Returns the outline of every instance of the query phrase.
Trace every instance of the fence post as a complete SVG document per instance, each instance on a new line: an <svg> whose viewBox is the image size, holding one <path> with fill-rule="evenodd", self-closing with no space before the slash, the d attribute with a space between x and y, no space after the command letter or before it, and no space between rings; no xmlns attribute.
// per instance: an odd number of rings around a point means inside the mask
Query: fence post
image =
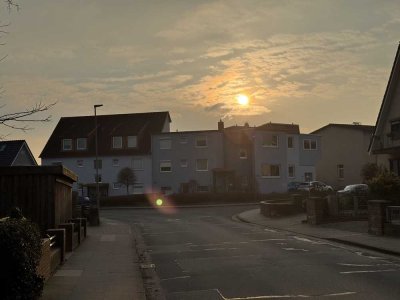
<svg viewBox="0 0 400 300"><path fill-rule="evenodd" d="M384 235L384 225L386 218L386 208L390 202L385 200L372 200L368 201L368 233L370 234L377 235L379 236Z"/></svg>

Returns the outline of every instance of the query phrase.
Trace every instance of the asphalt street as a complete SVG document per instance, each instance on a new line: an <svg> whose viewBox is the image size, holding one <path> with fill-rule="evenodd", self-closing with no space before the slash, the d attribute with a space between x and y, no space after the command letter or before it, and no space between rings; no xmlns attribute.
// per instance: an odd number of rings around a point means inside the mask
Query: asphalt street
<svg viewBox="0 0 400 300"><path fill-rule="evenodd" d="M221 299L290 299L311 297L317 299L400 299L400 259L308 237L248 224L233 220L232 216L242 211L253 208L254 206L230 206L226 207L186 208L166 211L153 209L106 210L101 212L104 217L129 223L137 231L141 233L167 299L202 299L206 300Z"/></svg>

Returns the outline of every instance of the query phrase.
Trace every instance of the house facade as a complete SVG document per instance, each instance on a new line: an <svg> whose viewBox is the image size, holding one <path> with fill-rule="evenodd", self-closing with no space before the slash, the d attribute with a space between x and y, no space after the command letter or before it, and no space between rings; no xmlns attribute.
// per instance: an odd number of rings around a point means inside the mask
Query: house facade
<svg viewBox="0 0 400 300"><path fill-rule="evenodd" d="M267 123L256 128L253 133L254 145L254 176L257 190L263 194L276 192L278 193L287 191L287 186L289 182L302 182L315 180L316 176L316 170L315 166L320 156L321 150L321 142L320 137L310 134L301 134L298 125L292 124Z"/></svg>
<svg viewBox="0 0 400 300"><path fill-rule="evenodd" d="M146 113L111 115L103 115L97 116L98 151L98 160L95 159L95 116L71 117L61 118L40 155L43 165L53 165L62 164L78 175L78 182L73 186L76 191L83 183L87 188L88 196L94 196L96 183L96 163L98 167L100 194L104 196L126 195L126 189L118 182L117 177L120 170L126 167L132 168L136 176L136 184L130 188L129 193L143 193L152 187L151 135L163 132L169 132L171 119L168 112L156 112L152 113Z"/></svg>
<svg viewBox="0 0 400 300"><path fill-rule="evenodd" d="M316 163L320 156L320 136L308 134L300 134L298 125L288 124L269 123L256 127L250 127L247 123L243 126L233 126L225 128L221 120L217 130L166 133L152 136L153 180L154 188L166 193L217 192L250 192L254 191L264 194L276 192L286 192L288 183L292 181L308 181L315 180L316 174Z"/></svg>
<svg viewBox="0 0 400 300"><path fill-rule="evenodd" d="M369 153L377 155L378 164L382 165L392 172L400 176L400 46L399 44L397 51L390 76L384 96L377 119L375 129L369 147Z"/></svg>
<svg viewBox="0 0 400 300"><path fill-rule="evenodd" d="M330 185L336 189L342 189L347 185L361 183L362 181L361 171L363 166L367 163L376 163L377 159L376 155L369 155L368 151L368 147L374 130L374 126L362 125L358 123L352 124L329 124L321 128L316 130L312 133L321 137L321 158L317 164L317 179Z"/></svg>
<svg viewBox="0 0 400 300"><path fill-rule="evenodd" d="M28 145L25 140L13 140L11 141L0 141L0 166L37 166L37 163Z"/></svg>
<svg viewBox="0 0 400 300"><path fill-rule="evenodd" d="M153 187L165 194L178 193L209 192L214 191L213 172L217 169L222 168L224 163L223 158L223 143L222 132L215 130L206 130L204 131L197 131L175 132L156 134L152 136L152 145Z"/></svg>

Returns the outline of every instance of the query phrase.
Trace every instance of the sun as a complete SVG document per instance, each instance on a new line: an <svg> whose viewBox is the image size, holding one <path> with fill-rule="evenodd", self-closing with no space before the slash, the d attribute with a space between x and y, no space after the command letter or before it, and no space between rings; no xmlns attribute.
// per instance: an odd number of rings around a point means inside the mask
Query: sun
<svg viewBox="0 0 400 300"><path fill-rule="evenodd" d="M247 106L249 104L249 100L248 96L247 96L243 94L240 94L236 96L236 99L239 105L240 104L242 106Z"/></svg>

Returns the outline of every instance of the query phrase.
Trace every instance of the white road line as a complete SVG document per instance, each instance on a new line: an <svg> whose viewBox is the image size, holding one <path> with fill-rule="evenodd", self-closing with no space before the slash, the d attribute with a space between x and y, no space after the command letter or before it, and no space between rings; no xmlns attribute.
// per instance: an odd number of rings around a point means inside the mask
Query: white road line
<svg viewBox="0 0 400 300"><path fill-rule="evenodd" d="M352 271L348 271L340 272L340 274L349 274L366 273L371 273L386 272L399 271L400 269L386 269L382 270L368 270Z"/></svg>
<svg viewBox="0 0 400 300"><path fill-rule="evenodd" d="M310 243L315 244L324 244L326 243L311 240L306 238L295 236L292 237L295 239L301 241Z"/></svg>
<svg viewBox="0 0 400 300"><path fill-rule="evenodd" d="M252 242L256 242L271 241L284 241L287 239L281 239L275 238L277 239L265 239L251 240Z"/></svg>
<svg viewBox="0 0 400 300"><path fill-rule="evenodd" d="M278 231L271 229L264 229L264 231L270 232L274 232L274 233Z"/></svg>
<svg viewBox="0 0 400 300"><path fill-rule="evenodd" d="M304 249L290 248L281 248L288 251L300 251L307 252L310 250Z"/></svg>
<svg viewBox="0 0 400 300"><path fill-rule="evenodd" d="M180 276L176 277L168 278L161 279L161 281L173 280L184 279L192 277L190 276Z"/></svg>

